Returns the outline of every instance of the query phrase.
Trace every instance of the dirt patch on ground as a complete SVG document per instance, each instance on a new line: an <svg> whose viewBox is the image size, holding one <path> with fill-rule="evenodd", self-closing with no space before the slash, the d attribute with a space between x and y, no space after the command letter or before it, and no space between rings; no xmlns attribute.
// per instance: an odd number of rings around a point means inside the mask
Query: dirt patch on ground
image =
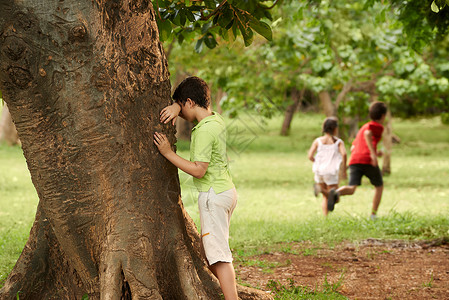
<svg viewBox="0 0 449 300"><path fill-rule="evenodd" d="M318 248L306 243L295 243L283 245L284 250L252 257L239 264L238 260L234 263L237 275L240 281L263 290L268 290L267 285L271 279L287 286L293 279L296 286L306 286L312 289L320 289L326 281L331 284L341 282L338 292L351 299L449 299L449 246L447 241L422 242L418 243L399 241L382 241L374 239L370 239L357 244L344 244L331 248Z"/></svg>

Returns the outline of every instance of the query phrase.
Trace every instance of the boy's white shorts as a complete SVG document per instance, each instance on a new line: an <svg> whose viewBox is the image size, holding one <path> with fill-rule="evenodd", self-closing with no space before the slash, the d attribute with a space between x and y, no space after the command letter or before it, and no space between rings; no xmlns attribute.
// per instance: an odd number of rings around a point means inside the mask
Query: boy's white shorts
<svg viewBox="0 0 449 300"><path fill-rule="evenodd" d="M201 224L201 230L202 242L209 265L219 262L232 262L232 254L229 247L229 235L230 219L237 202L237 193L235 188L216 194L212 187L208 192L200 192L199 195L198 202Z"/></svg>
<svg viewBox="0 0 449 300"><path fill-rule="evenodd" d="M338 174L333 175L329 174L323 175L319 175L315 173L315 182L318 183L323 183L323 182L327 185L333 185L338 184Z"/></svg>

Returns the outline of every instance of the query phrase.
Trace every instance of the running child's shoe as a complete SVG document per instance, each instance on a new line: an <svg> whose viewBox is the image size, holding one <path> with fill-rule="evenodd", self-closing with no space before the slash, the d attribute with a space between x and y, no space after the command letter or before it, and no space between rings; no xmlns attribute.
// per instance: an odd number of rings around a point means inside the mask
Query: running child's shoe
<svg viewBox="0 0 449 300"><path fill-rule="evenodd" d="M338 192L335 190L337 189L331 189L328 195L327 201L328 199L327 205L328 211L333 211L336 203L338 203L339 197Z"/></svg>

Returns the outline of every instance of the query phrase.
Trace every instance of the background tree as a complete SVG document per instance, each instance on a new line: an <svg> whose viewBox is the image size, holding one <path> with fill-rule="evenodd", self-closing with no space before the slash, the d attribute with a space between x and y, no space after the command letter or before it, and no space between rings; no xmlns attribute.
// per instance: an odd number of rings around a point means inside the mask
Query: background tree
<svg viewBox="0 0 449 300"><path fill-rule="evenodd" d="M341 135L352 138L357 131L359 124L366 121L369 103L377 99L388 102L393 115L404 117L426 114L444 113L447 109L446 100L447 64L444 60L446 47L443 41L421 49L421 53L412 50L411 36L403 21L397 16L402 15L404 7L381 2L364 3L359 1L314 1L310 2L284 1L282 5L272 9L273 41L255 39L251 49L245 49L243 44L234 43L232 47L221 46L213 52L204 50L200 58L196 58L186 45L174 46L171 67L177 70L193 70L214 83L212 87L226 92L221 104L225 112L234 115L243 108L252 109L268 117L274 113L285 113L281 134L287 134L293 114L299 107L316 106L319 98L321 109L326 115L337 115L343 121ZM389 173L392 127L387 121L386 153L384 170ZM436 32L429 36L436 40Z"/></svg>
<svg viewBox="0 0 449 300"><path fill-rule="evenodd" d="M1 299L15 299L20 290L20 299L80 299L85 294L94 299L220 299L218 285L208 270L199 249L200 241L195 226L184 210L181 202L177 169L161 157L151 141L154 131L165 132L174 142L173 127L159 124L159 111L170 102L170 84L167 62L158 35L156 20L158 16L150 2L142 0L118 1L10 1L0 3L0 86L18 130L27 164L40 200L29 240L0 293ZM204 16L215 7L213 15L227 4L214 1L194 2L205 6L196 13ZM265 11L258 1L252 1L254 11L238 10L232 18L253 19L252 12ZM265 298L270 296L240 287L241 298ZM234 31L242 30L249 36L247 23L237 25ZM169 1L158 1L164 4L171 8Z"/></svg>

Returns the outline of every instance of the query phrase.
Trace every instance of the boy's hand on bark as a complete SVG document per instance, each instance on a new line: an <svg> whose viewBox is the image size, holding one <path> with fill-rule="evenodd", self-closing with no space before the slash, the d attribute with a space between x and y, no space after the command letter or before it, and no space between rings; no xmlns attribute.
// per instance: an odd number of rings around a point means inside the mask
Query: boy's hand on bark
<svg viewBox="0 0 449 300"><path fill-rule="evenodd" d="M161 154L165 156L167 154L171 151L172 151L170 144L166 136L163 134L156 132L154 134L154 143L157 147L159 150Z"/></svg>
<svg viewBox="0 0 449 300"><path fill-rule="evenodd" d="M179 103L176 102L171 105L166 107L161 111L160 116L160 122L162 122L165 124L172 120L172 124L175 125L176 120L179 115L180 111L181 111L181 107Z"/></svg>

